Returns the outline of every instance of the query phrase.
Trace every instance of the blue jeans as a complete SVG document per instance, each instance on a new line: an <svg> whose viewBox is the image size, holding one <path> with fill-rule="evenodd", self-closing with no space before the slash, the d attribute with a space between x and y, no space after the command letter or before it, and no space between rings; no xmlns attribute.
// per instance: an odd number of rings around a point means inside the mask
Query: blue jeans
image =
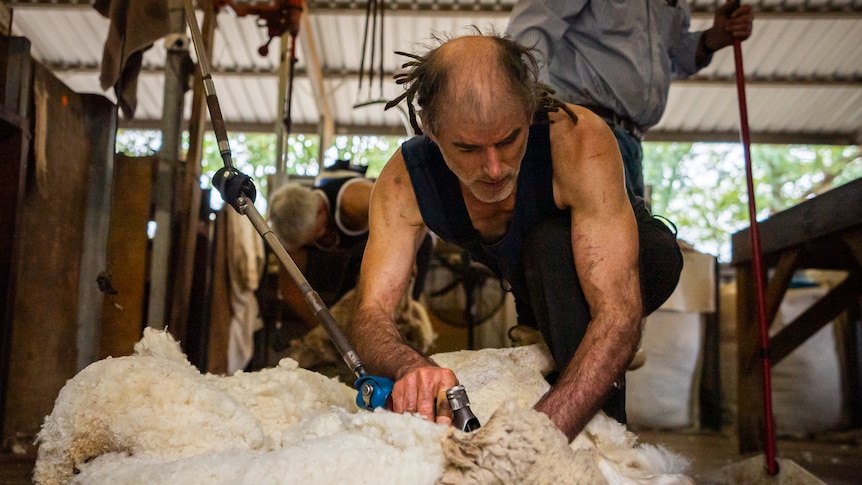
<svg viewBox="0 0 862 485"><path fill-rule="evenodd" d="M621 153L624 165L625 172L626 184L633 193L639 197L644 197L645 190L645 186L643 178L643 154L641 142L627 131L613 124L609 124L617 140Z"/></svg>

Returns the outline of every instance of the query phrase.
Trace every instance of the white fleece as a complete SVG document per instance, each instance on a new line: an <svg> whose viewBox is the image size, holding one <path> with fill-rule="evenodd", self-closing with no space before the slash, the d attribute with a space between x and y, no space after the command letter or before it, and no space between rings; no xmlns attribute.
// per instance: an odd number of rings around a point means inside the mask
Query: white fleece
<svg viewBox="0 0 862 485"><path fill-rule="evenodd" d="M543 376L552 364L544 345L432 355L439 364L451 366L467 389L474 411L484 426L474 433L463 433L412 415L358 411L355 390L336 380L298 367L297 362L286 358L275 368L225 377L199 374L167 332L146 329L135 355L96 362L71 379L61 391L38 436L39 451L33 478L37 484L263 484L294 483L305 485L339 483L433 484L438 483L600 483L653 484L688 483L685 460L667 450L637 444L635 435L600 413L577 439L570 444L545 415L530 408L548 388Z"/></svg>

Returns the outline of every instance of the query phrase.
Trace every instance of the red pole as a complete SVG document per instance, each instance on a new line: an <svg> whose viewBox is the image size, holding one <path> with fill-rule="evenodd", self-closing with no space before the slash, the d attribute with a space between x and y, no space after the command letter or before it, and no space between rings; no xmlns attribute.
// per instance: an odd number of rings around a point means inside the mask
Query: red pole
<svg viewBox="0 0 862 485"><path fill-rule="evenodd" d="M750 235L753 259L753 267L756 291L756 305L760 334L762 365L765 426L765 445L766 467L768 475L773 476L778 473L776 459L774 422L772 410L771 371L771 359L769 349L769 324L766 313L764 285L765 280L761 257L759 226L757 225L755 196L750 149L750 141L747 111L747 103L745 95L745 82L742 55L741 40L735 39L733 43L740 118L740 128L745 160L750 226Z"/></svg>

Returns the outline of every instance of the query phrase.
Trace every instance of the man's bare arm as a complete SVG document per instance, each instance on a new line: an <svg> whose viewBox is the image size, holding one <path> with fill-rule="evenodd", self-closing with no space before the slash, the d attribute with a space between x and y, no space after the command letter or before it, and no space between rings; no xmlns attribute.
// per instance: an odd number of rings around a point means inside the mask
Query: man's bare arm
<svg viewBox="0 0 862 485"><path fill-rule="evenodd" d="M371 179L357 178L351 180L343 189L338 202L340 210L338 217L342 225L347 229L351 231L363 231L368 228L369 220L369 214L370 198L374 183Z"/></svg>
<svg viewBox="0 0 862 485"><path fill-rule="evenodd" d="M603 121L589 113L578 111L579 121L576 128L563 119L552 125L552 141L555 173L554 192L559 206L571 208L572 226L572 245L579 281L590 308L592 318L585 336L569 365L563 371L557 383L535 407L549 416L572 440L600 408L617 378L623 373L640 339L641 302L638 269L638 236L635 218L625 189L619 150L613 135Z"/></svg>
<svg viewBox="0 0 862 485"><path fill-rule="evenodd" d="M308 304L303 293L286 269L280 267L278 280L283 303L284 302L299 322L308 328L312 328L317 325L319 321L315 313ZM289 254L301 271L305 272L306 259L307 253L303 250L290 252Z"/></svg>
<svg viewBox="0 0 862 485"><path fill-rule="evenodd" d="M372 191L369 213L369 237L364 254L358 285L358 301L355 313L348 331L348 336L362 359L372 373L397 379L404 373L403 369L427 363L423 357L404 342L395 325L395 310L399 300L407 289L414 261L417 242L426 230L421 220L403 160L398 152L386 166L380 175Z"/></svg>
<svg viewBox="0 0 862 485"><path fill-rule="evenodd" d="M391 395L393 411L401 413L417 413L443 424L451 422L450 416L437 414L438 395L458 383L453 371L436 366L430 359L405 343L394 324L394 313L399 300L406 290L411 276L416 251L427 232L421 217L403 159L398 151L384 169L375 185L371 200L369 239L364 256L358 289L358 304L348 336L371 373L396 379Z"/></svg>

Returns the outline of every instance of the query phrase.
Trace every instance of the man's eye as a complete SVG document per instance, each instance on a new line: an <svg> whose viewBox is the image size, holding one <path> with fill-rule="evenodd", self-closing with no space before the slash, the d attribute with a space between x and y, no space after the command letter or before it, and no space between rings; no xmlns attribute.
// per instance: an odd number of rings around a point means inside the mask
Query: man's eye
<svg viewBox="0 0 862 485"><path fill-rule="evenodd" d="M512 144L517 140L517 136L512 136L512 137L505 139L498 143L497 144L498 147L503 147L508 146Z"/></svg>

